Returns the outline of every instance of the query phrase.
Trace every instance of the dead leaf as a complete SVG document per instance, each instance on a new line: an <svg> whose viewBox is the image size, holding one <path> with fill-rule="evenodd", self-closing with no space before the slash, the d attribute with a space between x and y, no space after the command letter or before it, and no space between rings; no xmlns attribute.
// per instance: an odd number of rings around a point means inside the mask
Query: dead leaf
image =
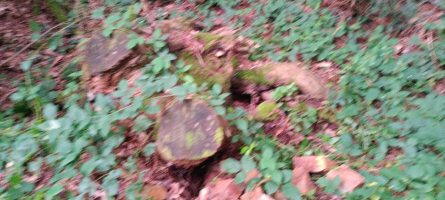
<svg viewBox="0 0 445 200"><path fill-rule="evenodd" d="M346 165L342 165L337 169L329 171L326 175L327 178L332 180L337 176L339 176L340 180L340 185L336 188L338 189L343 193L353 192L357 187L364 183L365 179L362 175L355 171L350 168L350 167Z"/></svg>
<svg viewBox="0 0 445 200"><path fill-rule="evenodd" d="M310 177L309 172L305 169L307 168L300 166L298 166L294 168L292 178L292 184L300 190L301 195L307 194L310 191L316 188L315 187L315 186L310 179Z"/></svg>
<svg viewBox="0 0 445 200"><path fill-rule="evenodd" d="M161 185L147 185L143 187L139 193L140 194L138 195L144 199L163 200L164 200L168 197L168 193L166 188Z"/></svg>
<svg viewBox="0 0 445 200"><path fill-rule="evenodd" d="M294 157L293 160L293 165L296 166L300 166L306 168L307 171L311 173L327 172L328 171L335 166L335 162L323 155L321 156L310 156Z"/></svg>
<svg viewBox="0 0 445 200"><path fill-rule="evenodd" d="M248 173L247 174L246 179L245 177L244 183L246 183L250 181L250 180L254 178L259 177L261 176L260 172L255 168L255 169Z"/></svg>
<svg viewBox="0 0 445 200"><path fill-rule="evenodd" d="M261 187L256 187L252 192L248 192L242 195L240 199L243 200L274 200L273 198L268 195L264 193Z"/></svg>
<svg viewBox="0 0 445 200"><path fill-rule="evenodd" d="M245 187L244 185L238 185L234 183L234 179L223 179L225 180L220 179L215 182L211 182L205 186L205 188L201 190L199 195L198 200L225 200L238 199L241 195Z"/></svg>

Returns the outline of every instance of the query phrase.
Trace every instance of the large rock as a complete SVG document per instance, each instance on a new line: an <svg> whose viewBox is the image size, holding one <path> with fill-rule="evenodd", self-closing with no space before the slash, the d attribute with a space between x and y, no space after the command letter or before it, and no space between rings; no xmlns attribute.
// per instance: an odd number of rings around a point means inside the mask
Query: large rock
<svg viewBox="0 0 445 200"><path fill-rule="evenodd" d="M158 125L158 137L156 143L158 152L165 161L172 162L178 166L191 166L199 164L207 158L215 154L222 145L226 129L226 122L216 114L213 109L202 103L190 100L186 100L182 102L176 101L163 112Z"/></svg>
<svg viewBox="0 0 445 200"><path fill-rule="evenodd" d="M303 195L307 194L308 192L315 189L316 188L312 181L311 181L309 173L305 167L298 166L294 168L292 178L292 184L299 189L300 193Z"/></svg>
<svg viewBox="0 0 445 200"><path fill-rule="evenodd" d="M88 44L86 50L86 64L88 69L91 73L95 73L104 72L111 69L117 65L121 61L127 57L131 54L131 50L127 50L126 46L129 40L126 33L119 30L115 30L110 38L102 37L102 31L98 31L93 34L91 40Z"/></svg>
<svg viewBox="0 0 445 200"><path fill-rule="evenodd" d="M299 90L313 98L318 99L326 99L328 96L328 92L327 88L321 79L315 74L308 70L304 69L305 65L302 63L273 63L259 67L255 70L241 70L236 72L237 78L247 81L257 85L268 85L279 86L288 85L294 83L299 89Z"/></svg>

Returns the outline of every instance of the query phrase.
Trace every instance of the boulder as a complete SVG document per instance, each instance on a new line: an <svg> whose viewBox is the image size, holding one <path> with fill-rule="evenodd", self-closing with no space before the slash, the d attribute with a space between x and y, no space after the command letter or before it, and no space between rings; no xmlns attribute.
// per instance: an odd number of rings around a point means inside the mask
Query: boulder
<svg viewBox="0 0 445 200"><path fill-rule="evenodd" d="M181 102L179 101L173 102L162 114L158 123L158 134L156 142L157 151L164 160L168 162L172 162L177 166L182 166L186 167L196 165L213 155L219 150L223 142L226 130L226 122L214 112L213 108L209 107L203 103L191 100L186 100Z"/></svg>
<svg viewBox="0 0 445 200"><path fill-rule="evenodd" d="M117 64L121 61L126 58L131 54L131 50L127 50L126 46L129 40L126 33L120 30L115 30L110 38L107 38L102 35L102 31L97 31L93 34L91 39L86 48L86 53L85 57L87 68L91 73L98 73L107 71L118 65Z"/></svg>

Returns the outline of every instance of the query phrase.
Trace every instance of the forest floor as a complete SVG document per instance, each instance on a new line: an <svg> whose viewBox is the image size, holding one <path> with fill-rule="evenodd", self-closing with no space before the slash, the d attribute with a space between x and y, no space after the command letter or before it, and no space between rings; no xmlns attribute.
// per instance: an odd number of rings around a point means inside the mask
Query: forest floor
<svg viewBox="0 0 445 200"><path fill-rule="evenodd" d="M445 16L444 5L426 2L412 5L397 4L397 12L386 17L368 12L372 5L354 3L357 1L256 1L238 0L223 3L211 0L200 2L185 1L178 3L155 1L122 2L93 0L68 2L63 9L70 20L60 23L49 4L31 0L15 1L0 0L0 129L0 198L11 199L41 198L80 199L91 197L97 199L134 199L138 197L157 199L435 199L445 199L444 121L445 117ZM167 161L155 150L157 123L171 96L178 99L199 99L206 102L228 121L230 133L220 150L199 165L181 167ZM128 41L122 57L113 61L105 60L94 66L85 67L84 60L91 52L88 45L99 33L104 34L110 27L126 29ZM402 12L415 7L414 15L407 17ZM108 63L107 70L94 69L102 63ZM179 59L192 66L188 71L180 64ZM200 90L198 86L205 82L211 85ZM169 37L156 36L157 29ZM102 49L115 48L104 45Z"/></svg>

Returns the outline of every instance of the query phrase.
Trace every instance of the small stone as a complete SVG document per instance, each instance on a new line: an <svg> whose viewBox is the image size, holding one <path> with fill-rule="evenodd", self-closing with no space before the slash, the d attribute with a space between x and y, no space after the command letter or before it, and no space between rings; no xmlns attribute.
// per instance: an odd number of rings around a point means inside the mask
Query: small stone
<svg viewBox="0 0 445 200"><path fill-rule="evenodd" d="M242 195L240 199L243 200L274 200L273 198L268 195L264 193L261 187L256 187L252 192L248 192Z"/></svg>
<svg viewBox="0 0 445 200"><path fill-rule="evenodd" d="M234 179L220 179L215 182L211 182L204 187L200 192L198 197L197 200L226 200L239 199L245 187L246 186L240 185L238 185L234 183Z"/></svg>
<svg viewBox="0 0 445 200"><path fill-rule="evenodd" d="M327 172L328 171L335 166L335 162L323 155L321 156L310 156L294 157L293 160L293 165L296 166L300 166L306 168L307 171L311 173Z"/></svg>
<svg viewBox="0 0 445 200"><path fill-rule="evenodd" d="M102 35L102 31L98 31L93 34L91 40L88 44L86 49L86 53L85 57L89 72L94 73L104 72L111 69L117 65L122 60L130 55L131 51L126 48L126 46L129 40L126 35L123 31L115 30L110 38L106 38Z"/></svg>
<svg viewBox="0 0 445 200"><path fill-rule="evenodd" d="M315 189L315 186L310 179L310 177L309 172L305 169L307 168L300 166L298 166L294 168L292 178L292 184L299 189L299 190L302 196L303 195L307 194L310 191Z"/></svg>
<svg viewBox="0 0 445 200"><path fill-rule="evenodd" d="M340 185L336 188L343 193L350 193L352 192L358 187L364 183L365 179L362 175L355 171L350 168L350 167L346 165L342 165L337 169L329 171L326 175L327 178L332 180L337 176L339 176L340 180Z"/></svg>

